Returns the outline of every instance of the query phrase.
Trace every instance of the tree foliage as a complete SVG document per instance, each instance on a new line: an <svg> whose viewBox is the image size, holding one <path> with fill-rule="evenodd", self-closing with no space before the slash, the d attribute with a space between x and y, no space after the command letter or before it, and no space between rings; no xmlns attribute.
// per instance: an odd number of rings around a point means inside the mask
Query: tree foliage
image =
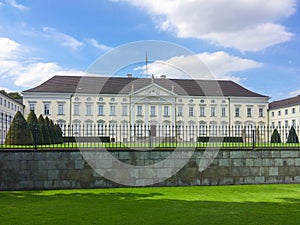
<svg viewBox="0 0 300 225"><path fill-rule="evenodd" d="M51 144L51 139L48 127L45 122L45 120L41 114L38 119L38 123L41 127L44 141L43 144Z"/></svg>
<svg viewBox="0 0 300 225"><path fill-rule="evenodd" d="M0 90L0 94L1 92L2 94L7 96L13 99L22 99L22 95L18 92L7 92L4 90Z"/></svg>
<svg viewBox="0 0 300 225"><path fill-rule="evenodd" d="M37 142L37 144L43 144L44 142L42 127L39 125L38 120L34 111L32 110L31 110L27 118L27 123L32 133L34 140L38 141Z"/></svg>
<svg viewBox="0 0 300 225"><path fill-rule="evenodd" d="M279 133L277 129L274 129L274 130L271 137L271 143L281 143L281 138Z"/></svg>
<svg viewBox="0 0 300 225"><path fill-rule="evenodd" d="M25 119L22 114L18 111L14 117L11 124L8 132L6 137L5 144L10 145L33 145L34 142L32 134L30 128L27 123Z"/></svg>
<svg viewBox="0 0 300 225"><path fill-rule="evenodd" d="M287 143L299 143L299 140L295 130L293 126L292 126L289 132L287 140Z"/></svg>

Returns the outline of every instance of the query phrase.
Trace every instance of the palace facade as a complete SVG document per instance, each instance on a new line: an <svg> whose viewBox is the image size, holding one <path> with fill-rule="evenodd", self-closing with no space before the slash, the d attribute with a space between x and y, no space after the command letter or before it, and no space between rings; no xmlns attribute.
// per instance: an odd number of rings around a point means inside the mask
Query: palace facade
<svg viewBox="0 0 300 225"><path fill-rule="evenodd" d="M48 117L63 127L70 124L76 127L84 126L87 128L97 124L101 126L106 125L113 127L117 125L145 125L150 126L152 135L158 132L156 127L163 126L198 126L223 127L226 133L226 127L239 125L252 127L268 125L268 97L251 91L232 81L225 81L177 79L168 79L164 76L156 78L110 77L55 76L42 84L29 90L23 91L23 101L25 108L25 116L29 114L30 110L34 110L37 115L41 114ZM73 134L82 135L75 129Z"/></svg>

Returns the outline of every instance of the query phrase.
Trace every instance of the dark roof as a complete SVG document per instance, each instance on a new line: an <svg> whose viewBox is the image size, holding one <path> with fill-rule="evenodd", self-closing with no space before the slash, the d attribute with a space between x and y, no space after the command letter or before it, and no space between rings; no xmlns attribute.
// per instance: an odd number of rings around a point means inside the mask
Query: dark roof
<svg viewBox="0 0 300 225"><path fill-rule="evenodd" d="M269 104L269 108L270 110L272 109L276 109L286 107L295 106L300 104L300 95L297 96L289 98L276 101L272 102Z"/></svg>
<svg viewBox="0 0 300 225"><path fill-rule="evenodd" d="M219 81L210 80L175 79L157 78L153 79L151 78L130 78L124 77L82 76L55 76L36 87L23 91L23 93L41 92L52 93L85 93L108 94L129 94L132 90L136 91L144 87L154 83L168 90L173 91L178 95L201 96L230 96L253 97L268 97L263 95L253 92L232 81L218 80Z"/></svg>

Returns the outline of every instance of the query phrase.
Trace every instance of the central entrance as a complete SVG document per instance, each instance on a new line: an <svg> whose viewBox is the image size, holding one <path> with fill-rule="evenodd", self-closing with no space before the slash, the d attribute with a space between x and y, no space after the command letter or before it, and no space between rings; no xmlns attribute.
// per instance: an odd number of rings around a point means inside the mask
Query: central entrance
<svg viewBox="0 0 300 225"><path fill-rule="evenodd" d="M151 136L154 137L156 137L156 125L150 125Z"/></svg>

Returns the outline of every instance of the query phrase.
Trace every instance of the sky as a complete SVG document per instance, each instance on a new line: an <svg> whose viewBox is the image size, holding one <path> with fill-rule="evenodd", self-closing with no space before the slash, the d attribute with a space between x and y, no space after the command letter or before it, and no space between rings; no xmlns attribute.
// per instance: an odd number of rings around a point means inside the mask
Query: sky
<svg viewBox="0 0 300 225"><path fill-rule="evenodd" d="M191 54L175 55L169 58L160 59L148 53L150 73L156 77L163 73L170 77L176 77L172 72L158 67L160 61L168 63L176 63L196 69L195 56L205 63L213 73L215 79L232 80L251 90L271 97L270 101L286 98L300 94L300 23L299 0L209 0L94 0L66 0L62 1L50 0L0 0L0 88L9 91L22 91L40 84L55 75L83 75L95 61L121 46L131 43L149 40L168 42L188 49ZM133 76L140 77L145 73L143 64L130 69ZM118 74L125 77L128 70ZM203 77L199 70L199 78Z"/></svg>

